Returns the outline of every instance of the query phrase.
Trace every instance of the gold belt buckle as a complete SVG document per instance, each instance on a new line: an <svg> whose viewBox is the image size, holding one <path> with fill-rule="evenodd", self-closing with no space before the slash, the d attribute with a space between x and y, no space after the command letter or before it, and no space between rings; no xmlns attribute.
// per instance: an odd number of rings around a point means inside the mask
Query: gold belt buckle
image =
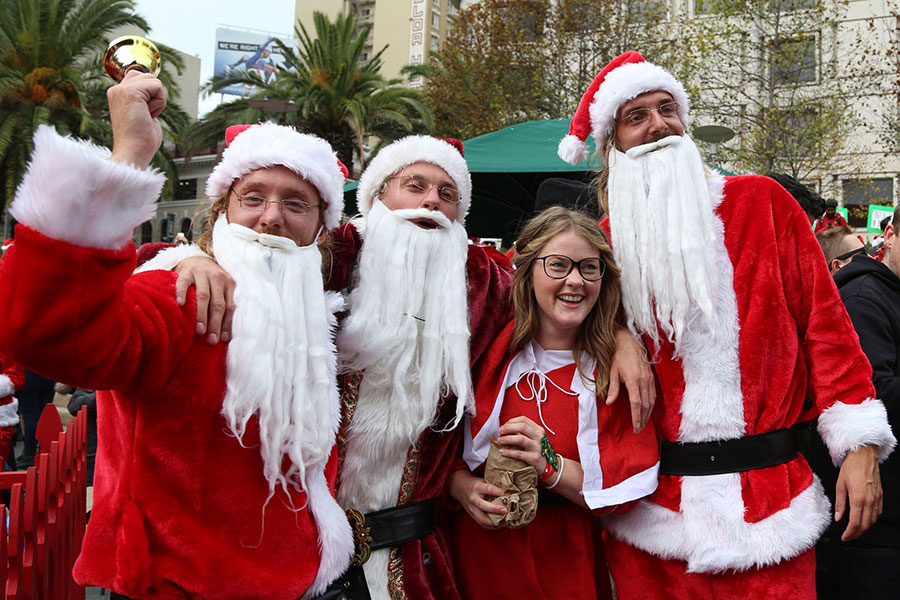
<svg viewBox="0 0 900 600"><path fill-rule="evenodd" d="M365 517L360 511L351 508L346 510L346 514L353 531L355 551L354 555L350 562L350 566L361 566L367 562L371 554L371 550L369 544L372 540L370 533L370 528L365 526Z"/></svg>

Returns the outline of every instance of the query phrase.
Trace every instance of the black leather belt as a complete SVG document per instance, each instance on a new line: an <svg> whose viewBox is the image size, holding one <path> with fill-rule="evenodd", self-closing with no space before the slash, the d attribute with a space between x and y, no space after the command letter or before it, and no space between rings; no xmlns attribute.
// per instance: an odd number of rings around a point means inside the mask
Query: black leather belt
<svg viewBox="0 0 900 600"><path fill-rule="evenodd" d="M313 600L369 600L370 596L362 565L368 561L372 551L404 544L430 535L434 532L435 498L364 514L354 509L347 509L346 514L354 533L355 553L348 569L343 575L330 585L326 591Z"/></svg>
<svg viewBox="0 0 900 600"><path fill-rule="evenodd" d="M683 443L663 442L661 446L660 467L660 474L668 475L691 476L713 475L740 472L782 464L794 459L798 455L795 433L792 429L781 429L770 432L731 440L693 443Z"/></svg>

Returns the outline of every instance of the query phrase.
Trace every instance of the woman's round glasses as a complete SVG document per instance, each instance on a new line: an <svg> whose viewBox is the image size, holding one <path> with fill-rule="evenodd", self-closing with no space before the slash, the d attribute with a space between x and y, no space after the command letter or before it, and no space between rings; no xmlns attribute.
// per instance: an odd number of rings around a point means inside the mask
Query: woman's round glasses
<svg viewBox="0 0 900 600"><path fill-rule="evenodd" d="M598 257L589 257L576 261L564 255L558 255L554 254L536 258L536 260L542 261L545 274L552 279L562 279L568 276L574 268L577 268L579 273L584 280L589 281L596 281L601 279L605 273L606 263Z"/></svg>

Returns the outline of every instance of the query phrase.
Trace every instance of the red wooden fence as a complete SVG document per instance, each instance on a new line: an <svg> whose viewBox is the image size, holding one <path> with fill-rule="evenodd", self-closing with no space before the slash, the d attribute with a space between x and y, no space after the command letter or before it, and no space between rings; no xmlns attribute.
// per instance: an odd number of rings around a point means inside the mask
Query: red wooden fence
<svg viewBox="0 0 900 600"><path fill-rule="evenodd" d="M0 489L10 491L9 507L0 504L0 581L6 581L0 600L85 600L84 588L75 583L71 574L74 562L80 550L86 521L86 453L87 413L81 410L64 432L56 406L48 403L39 422L37 436L42 452L35 459L35 465L26 471L0 473Z"/></svg>

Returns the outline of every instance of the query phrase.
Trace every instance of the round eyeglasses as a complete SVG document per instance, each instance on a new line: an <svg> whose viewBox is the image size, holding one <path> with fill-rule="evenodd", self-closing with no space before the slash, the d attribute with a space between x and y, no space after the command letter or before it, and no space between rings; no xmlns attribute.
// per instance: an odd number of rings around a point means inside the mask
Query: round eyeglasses
<svg viewBox="0 0 900 600"><path fill-rule="evenodd" d="M457 204L460 199L460 193L456 188L448 185L441 186L435 183L423 176L414 174L415 175L397 175L389 177L388 179L397 179L401 188L412 194L421 195L428 193L432 188L436 188L440 199L448 203Z"/></svg>
<svg viewBox="0 0 900 600"><path fill-rule="evenodd" d="M658 112L661 117L665 119L677 118L680 105L677 101L670 101L660 104L657 108L645 107L634 108L620 117L617 122L621 122L628 126L636 127L644 124L649 120L653 111Z"/></svg>
<svg viewBox="0 0 900 600"><path fill-rule="evenodd" d="M310 204L305 200L298 198L287 198L280 200L270 200L257 194L251 193L244 195L239 195L234 191L241 208L249 211L258 212L263 212L269 204L281 204L282 210L284 214L294 216L302 216L307 214L309 210L321 206L318 204Z"/></svg>
<svg viewBox="0 0 900 600"><path fill-rule="evenodd" d="M601 279L605 273L606 267L606 263L598 257L589 257L576 261L564 255L555 255L555 254L535 258L542 261L545 274L552 279L565 279L575 267L583 279L587 281L597 281Z"/></svg>

